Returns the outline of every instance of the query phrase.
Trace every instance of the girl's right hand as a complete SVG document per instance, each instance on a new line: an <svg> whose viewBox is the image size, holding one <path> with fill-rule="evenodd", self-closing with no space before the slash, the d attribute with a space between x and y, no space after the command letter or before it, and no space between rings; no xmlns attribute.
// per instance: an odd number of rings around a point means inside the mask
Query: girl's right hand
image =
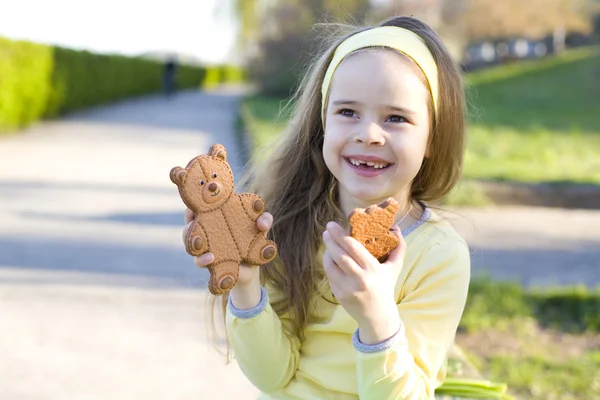
<svg viewBox="0 0 600 400"><path fill-rule="evenodd" d="M258 266L250 265L242 262L240 265L239 274L236 284L233 289L237 290L260 286L260 271ZM273 217L270 213L264 212L259 217L256 222L259 230L265 232L269 230L272 225ZM214 255L210 251L199 256L194 257L194 264L199 267L206 267L214 261ZM184 241L187 233L196 217L193 211L186 207L185 214L185 221L186 225L183 230L182 234L182 238Z"/></svg>

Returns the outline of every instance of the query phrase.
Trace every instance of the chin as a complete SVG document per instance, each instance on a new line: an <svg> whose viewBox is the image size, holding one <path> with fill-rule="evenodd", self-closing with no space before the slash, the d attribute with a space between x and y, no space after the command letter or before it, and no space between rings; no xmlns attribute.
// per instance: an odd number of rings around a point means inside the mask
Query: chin
<svg viewBox="0 0 600 400"><path fill-rule="evenodd" d="M381 191L373 190L373 188L355 188L350 190L347 190L348 194L358 201L362 203L370 205L375 204L388 197L390 197Z"/></svg>

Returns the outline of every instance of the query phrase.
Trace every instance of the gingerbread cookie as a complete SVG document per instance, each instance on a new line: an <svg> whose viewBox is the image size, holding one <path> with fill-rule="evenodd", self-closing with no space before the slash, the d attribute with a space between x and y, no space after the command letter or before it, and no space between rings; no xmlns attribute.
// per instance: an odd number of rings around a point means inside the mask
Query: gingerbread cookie
<svg viewBox="0 0 600 400"><path fill-rule="evenodd" d="M256 225L256 221L264 209L264 202L258 195L250 193L234 193L234 180L233 173L227 161L225 147L219 144L214 144L206 155L201 155L194 158L187 164L186 168L175 167L170 170L170 180L177 185L181 197L186 206L194 212L196 216L184 240L186 251L194 257L209 252L214 254L214 262L207 266L210 274L208 289L214 295L224 294L232 288L237 281L240 263L245 262L252 265L261 265L270 261L275 257L277 250L275 243L266 239L266 232L261 232Z"/></svg>
<svg viewBox="0 0 600 400"><path fill-rule="evenodd" d="M381 262L385 259L389 252L399 244L399 238L393 233L390 230L394 223L394 219L400 205L391 197L378 205L374 205L364 209L356 209L349 215L350 231L350 235L364 245L371 254Z"/></svg>

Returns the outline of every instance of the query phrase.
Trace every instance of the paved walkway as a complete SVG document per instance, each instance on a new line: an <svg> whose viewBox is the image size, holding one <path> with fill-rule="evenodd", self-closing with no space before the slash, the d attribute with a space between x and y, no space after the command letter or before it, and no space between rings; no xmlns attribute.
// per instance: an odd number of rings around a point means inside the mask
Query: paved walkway
<svg viewBox="0 0 600 400"><path fill-rule="evenodd" d="M207 342L205 314L206 272L195 267L182 248L183 205L168 174L172 166L183 165L217 141L225 146L236 175L241 171L239 147L234 134L234 112L239 95L233 92L202 94L188 91L168 100L160 97L125 102L72 116L58 121L43 123L18 135L0 138L0 327L0 399L14 400L111 399L135 400L196 399L247 399L256 392L233 363L227 366Z"/></svg>
<svg viewBox="0 0 600 400"><path fill-rule="evenodd" d="M0 399L67 399L251 399L256 392L233 364L226 367L206 339L205 286L207 274L194 266L182 247L183 205L167 175L173 166L181 165L216 142L225 145L236 175L242 170L240 150L234 134L234 110L240 94L232 91L207 93L186 92L169 99L155 97L129 101L40 124L20 134L0 138L0 327ZM472 245L474 273L486 270L501 278L515 276L525 284L572 283L600 284L600 212L513 208L490 210L460 210L468 218L454 221Z"/></svg>
<svg viewBox="0 0 600 400"><path fill-rule="evenodd" d="M474 274L485 273L497 279L518 281L527 287L561 285L585 285L589 287L600 287L600 210L574 210L554 208L521 207L513 206L455 210L447 216L469 243L472 251L472 265Z"/></svg>

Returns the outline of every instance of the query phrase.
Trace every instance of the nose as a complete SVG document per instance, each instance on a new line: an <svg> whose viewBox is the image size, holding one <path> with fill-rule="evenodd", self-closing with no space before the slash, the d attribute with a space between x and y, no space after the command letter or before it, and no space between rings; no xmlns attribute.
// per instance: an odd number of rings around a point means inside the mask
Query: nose
<svg viewBox="0 0 600 400"><path fill-rule="evenodd" d="M208 185L208 190L211 192L215 192L217 189L218 188L216 183L213 182Z"/></svg>
<svg viewBox="0 0 600 400"><path fill-rule="evenodd" d="M382 131L378 124L374 122L365 122L365 124L359 128L354 140L358 143L364 143L368 145L382 145L384 142L384 136L382 135Z"/></svg>

